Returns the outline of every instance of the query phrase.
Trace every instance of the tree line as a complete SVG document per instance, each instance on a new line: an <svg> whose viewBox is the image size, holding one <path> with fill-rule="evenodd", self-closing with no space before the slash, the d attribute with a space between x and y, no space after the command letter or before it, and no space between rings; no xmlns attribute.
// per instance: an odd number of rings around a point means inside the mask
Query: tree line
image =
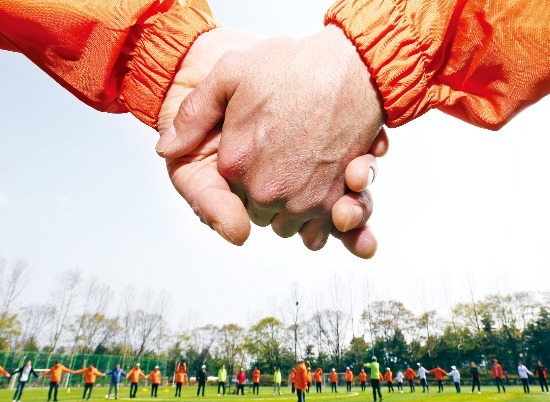
<svg viewBox="0 0 550 402"><path fill-rule="evenodd" d="M52 293L55 303L21 304L20 299L30 269L25 259L18 260L9 266L5 260L0 259L0 350L42 351L52 353L117 355L138 358L154 357L176 361L185 360L192 371L205 363L213 374L221 363L226 364L230 372L243 367L258 367L265 372L272 372L275 366L288 372L300 358L309 360L314 367L344 371L345 367L359 367L375 355L383 366L399 369L421 362L428 367L469 367L470 362L476 362L481 368L490 367L493 358L497 358L510 372L514 372L520 359L529 367L539 361L550 362L550 293L517 292L506 294L489 294L478 300L470 294L469 300L448 307L448 317L441 317L434 308L415 314L400 300L371 300L366 292L361 292L362 308L356 308L356 297L337 281L322 297L310 302L299 300L302 292L297 285L289 290L288 302L280 306L280 311L260 318L246 327L235 323L199 325L190 320L187 325L174 328L170 296L161 291L146 290L139 292L131 286L118 295L106 284L95 277L86 278L78 269L62 272Z"/></svg>

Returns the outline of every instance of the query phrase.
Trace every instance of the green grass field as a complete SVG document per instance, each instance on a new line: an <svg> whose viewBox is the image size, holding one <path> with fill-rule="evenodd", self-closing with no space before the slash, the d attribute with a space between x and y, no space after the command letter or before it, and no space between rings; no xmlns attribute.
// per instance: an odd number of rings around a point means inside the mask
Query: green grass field
<svg viewBox="0 0 550 402"><path fill-rule="evenodd" d="M507 387L507 394L498 394L495 387L488 386L482 389L482 394L470 394L468 387L463 387L463 394L456 394L451 386L447 386L444 393L439 394L434 390L428 394L423 394L420 390L411 395L406 389L404 393L387 394L383 388L384 401L402 401L406 402L419 401L479 401L483 402L490 401L550 401L550 395L542 394L538 386L531 386L531 394L525 395L520 387ZM201 400L227 400L231 401L242 400L276 402L294 402L296 398L287 387L283 389L283 396L272 395L272 389L268 387L261 387L259 397L248 392L243 396L227 395L223 397L217 397L217 387L207 387L204 398L196 398L196 387L183 387L182 398L174 398L174 388L160 388L156 401L166 401L185 402ZM371 389L367 388L367 393L361 393L359 388L354 388L352 393L346 393L344 387L339 387L339 394L331 394L330 390L321 394L311 393L306 395L306 401L333 402L338 402L350 400L359 402L372 401ZM47 388L30 388L25 390L22 398L22 402L45 402L47 398ZM128 396L129 387L121 387L119 396L121 400L138 402L151 401L150 390L143 387L139 389L136 399L131 400ZM81 401L83 388L72 388L69 393L66 389L60 389L58 396L59 402L74 402ZM104 401L108 388L97 386L93 391L91 401ZM14 390L0 390L0 401L11 401Z"/></svg>

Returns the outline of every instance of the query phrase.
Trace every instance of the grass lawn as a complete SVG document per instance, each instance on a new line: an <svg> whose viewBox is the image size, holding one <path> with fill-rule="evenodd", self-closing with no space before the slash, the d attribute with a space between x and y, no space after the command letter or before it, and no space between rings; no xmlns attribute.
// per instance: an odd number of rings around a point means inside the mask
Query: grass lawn
<svg viewBox="0 0 550 402"><path fill-rule="evenodd" d="M531 386L531 394L525 395L520 387L507 387L507 394L498 394L495 387L488 387L482 388L482 394L470 394L468 389L464 386L462 394L455 394L453 386L447 386L444 393L440 394L435 390L428 394L423 394L420 390L412 394L406 390L402 393L387 394L386 389L382 388L384 401L402 401L406 402L419 401L500 401L550 401L550 395L542 394L538 386ZM278 401L285 402L294 402L296 399L295 395L291 394L290 389L285 387L282 396L272 395L271 387L261 387L259 397L246 392L244 396L227 395L223 397L217 397L217 387L207 386L204 398L196 398L196 387L183 387L182 398L174 398L174 388L159 388L158 398L153 399L160 402L164 401L185 402L201 400L232 401L241 400L274 402ZM332 402L351 401L361 402L372 401L371 389L367 388L368 393L361 393L359 388L354 388L352 393L345 393L345 387L341 386L337 395L325 391L321 394L311 393L306 395L306 401ZM47 402L47 388L29 388L24 390L22 402ZM128 399L129 387L120 387L120 400L138 402L151 401L150 390L143 387L139 388L136 399ZM80 402L82 395L83 388L72 388L69 393L66 389L59 389L58 402ZM108 388L98 385L93 390L91 401L104 401ZM11 401L14 391L3 389L0 393L0 401Z"/></svg>

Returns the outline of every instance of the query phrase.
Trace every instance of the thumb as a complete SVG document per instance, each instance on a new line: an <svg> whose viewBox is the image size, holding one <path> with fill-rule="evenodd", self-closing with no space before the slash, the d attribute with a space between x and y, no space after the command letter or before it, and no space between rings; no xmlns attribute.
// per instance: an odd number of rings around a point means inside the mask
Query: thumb
<svg viewBox="0 0 550 402"><path fill-rule="evenodd" d="M162 134L155 148L159 156L166 158L177 158L185 155L197 147L211 130L224 118L226 108L238 84L237 76L231 71L237 71L237 57L223 57L204 81L199 84L182 102L171 126Z"/></svg>

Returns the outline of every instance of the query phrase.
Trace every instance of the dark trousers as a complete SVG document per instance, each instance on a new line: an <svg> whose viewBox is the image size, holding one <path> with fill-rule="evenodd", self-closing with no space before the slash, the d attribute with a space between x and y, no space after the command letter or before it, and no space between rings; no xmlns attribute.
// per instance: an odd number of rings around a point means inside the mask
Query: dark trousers
<svg viewBox="0 0 550 402"><path fill-rule="evenodd" d="M244 396L244 383L238 383L237 386L237 390L236 394L238 395L240 390L242 396L243 394Z"/></svg>
<svg viewBox="0 0 550 402"><path fill-rule="evenodd" d="M181 382L177 382L176 384L175 397L181 397L182 382L181 384Z"/></svg>
<svg viewBox="0 0 550 402"><path fill-rule="evenodd" d="M316 382L316 392L318 393L322 393L322 383L320 382Z"/></svg>
<svg viewBox="0 0 550 402"><path fill-rule="evenodd" d="M414 380L408 380L409 386L410 388L410 392L415 392L415 389Z"/></svg>
<svg viewBox="0 0 550 402"><path fill-rule="evenodd" d="M347 392L351 392L352 387L352 383L351 381L347 381L346 384L346 390Z"/></svg>
<svg viewBox="0 0 550 402"><path fill-rule="evenodd" d="M257 382L253 383L253 394L258 394L259 396L259 383L255 383Z"/></svg>
<svg viewBox="0 0 550 402"><path fill-rule="evenodd" d="M16 389L15 393L13 397L13 400L18 401L20 400L23 392L23 390L27 382L25 381L19 381L17 386Z"/></svg>
<svg viewBox="0 0 550 402"><path fill-rule="evenodd" d="M296 389L297 397L297 401L300 402L305 402L305 391L298 389Z"/></svg>
<svg viewBox="0 0 550 402"><path fill-rule="evenodd" d="M159 384L151 384L151 396L152 398L154 396L156 399L157 395Z"/></svg>
<svg viewBox="0 0 550 402"><path fill-rule="evenodd" d="M84 401L84 399L90 399L92 391L94 384L92 383L85 383L84 388L84 390L82 398ZM86 397L86 396L87 392L88 394L87 398Z"/></svg>
<svg viewBox="0 0 550 402"><path fill-rule="evenodd" d="M201 392L201 388L202 390L202 396L204 396L205 388L205 382L203 381L199 381L198 383L197 394L198 397Z"/></svg>
<svg viewBox="0 0 550 402"><path fill-rule="evenodd" d="M366 391L366 382L361 382L361 391L364 392Z"/></svg>
<svg viewBox="0 0 550 402"><path fill-rule="evenodd" d="M397 387L398 391L403 391L403 383L398 381L397 383Z"/></svg>
<svg viewBox="0 0 550 402"><path fill-rule="evenodd" d="M381 401L382 397L381 390L380 381L381 380L376 379L371 379L371 381L370 381L373 392L373 398L375 402L377 399L377 393Z"/></svg>
<svg viewBox="0 0 550 402"><path fill-rule="evenodd" d="M292 387L291 391L294 395L295 391L295 384L293 383L291 383Z"/></svg>
<svg viewBox="0 0 550 402"><path fill-rule="evenodd" d="M51 399L52 393L53 390L53 401L57 401L58 387L58 382L50 382L48 394L48 401L52 400Z"/></svg>
<svg viewBox="0 0 550 402"><path fill-rule="evenodd" d="M472 381L472 388L471 390L473 393L476 386L477 384L478 392L480 392L480 382L479 378L473 378Z"/></svg>
<svg viewBox="0 0 550 402"><path fill-rule="evenodd" d="M138 387L138 383L136 383L132 382L130 386L130 398L135 398L137 391Z"/></svg>
<svg viewBox="0 0 550 402"><path fill-rule="evenodd" d="M308 394L310 392L310 388L311 382L307 382L307 389L306 390Z"/></svg>
<svg viewBox="0 0 550 402"><path fill-rule="evenodd" d="M545 392L545 388L547 393L549 392L548 389L549 389L548 386L547 379L543 377L544 378L539 378L539 382L541 387L542 392Z"/></svg>
<svg viewBox="0 0 550 402"><path fill-rule="evenodd" d="M443 381L441 380L437 380L438 388L438 393L441 392L443 392L444 388L443 387Z"/></svg>
<svg viewBox="0 0 550 402"><path fill-rule="evenodd" d="M523 389L525 394L526 393L530 393L529 382L528 378L521 378Z"/></svg>
<svg viewBox="0 0 550 402"><path fill-rule="evenodd" d="M499 377L496 377L495 380L497 386L498 392L499 394L500 392L500 388L501 386L503 391L505 394L506 390L504 384L502 381L503 380Z"/></svg>
<svg viewBox="0 0 550 402"><path fill-rule="evenodd" d="M218 384L218 388L217 393L220 394L220 389L224 390L223 391L223 395L225 395L225 382L219 382Z"/></svg>
<svg viewBox="0 0 550 402"><path fill-rule="evenodd" d="M423 388L423 392L425 392L427 390L429 393L429 387L427 383L426 379L422 378L423 379L420 379L421 384Z"/></svg>
<svg viewBox="0 0 550 402"><path fill-rule="evenodd" d="M456 388L456 392L459 393L461 392L460 383L461 382L454 382L455 388Z"/></svg>
<svg viewBox="0 0 550 402"><path fill-rule="evenodd" d="M389 381L387 381L388 392L394 392L394 390L393 383Z"/></svg>
<svg viewBox="0 0 550 402"><path fill-rule="evenodd" d="M331 392L337 392L335 393L339 392L337 390L337 386L336 384L338 383L334 382L331 382Z"/></svg>

